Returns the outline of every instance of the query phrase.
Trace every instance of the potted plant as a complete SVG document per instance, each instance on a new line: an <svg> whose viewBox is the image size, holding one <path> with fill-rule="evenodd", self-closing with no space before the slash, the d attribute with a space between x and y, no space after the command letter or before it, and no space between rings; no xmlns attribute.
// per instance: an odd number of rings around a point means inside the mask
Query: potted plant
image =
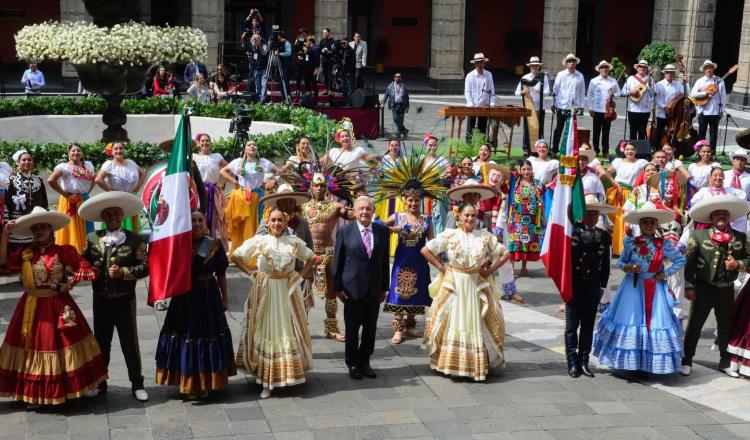
<svg viewBox="0 0 750 440"><path fill-rule="evenodd" d="M652 42L644 47L638 55L638 60L646 60L657 75L654 79L658 82L660 75L660 69L667 64L674 63L678 57L675 49L670 43L664 42Z"/></svg>

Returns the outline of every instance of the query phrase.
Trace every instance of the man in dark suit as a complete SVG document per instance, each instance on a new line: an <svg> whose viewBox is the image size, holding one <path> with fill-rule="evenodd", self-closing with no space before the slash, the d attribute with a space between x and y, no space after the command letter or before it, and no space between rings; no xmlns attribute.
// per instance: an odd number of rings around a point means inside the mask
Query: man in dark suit
<svg viewBox="0 0 750 440"><path fill-rule="evenodd" d="M390 285L389 262L389 228L372 222L374 207L372 199L366 196L356 198L354 205L355 221L339 229L336 237L334 271L334 291L344 304L345 334L345 358L351 378L359 380L364 376L375 378L376 374L370 366L369 360L374 350L375 335L380 303L385 300ZM360 342L359 333L360 326L363 330Z"/></svg>

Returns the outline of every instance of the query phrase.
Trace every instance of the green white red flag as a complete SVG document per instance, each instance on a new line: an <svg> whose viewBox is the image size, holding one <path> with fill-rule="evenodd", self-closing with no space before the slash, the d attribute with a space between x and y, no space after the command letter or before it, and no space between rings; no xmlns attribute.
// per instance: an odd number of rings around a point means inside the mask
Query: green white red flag
<svg viewBox="0 0 750 440"><path fill-rule="evenodd" d="M149 306L157 301L187 293L191 288L191 268L192 236L191 214L189 198L190 190L190 162L192 150L192 142L189 115L183 110L166 170L152 208L152 228L148 261L150 275L148 297Z"/></svg>
<svg viewBox="0 0 750 440"><path fill-rule="evenodd" d="M561 142L561 162L551 206L544 208L551 210L545 232L541 254L541 258L546 268L546 273L554 282L564 302L572 301L572 279L573 271L571 241L574 222L580 221L586 213L582 181L577 159L578 153L577 124L576 116L573 112L566 121Z"/></svg>

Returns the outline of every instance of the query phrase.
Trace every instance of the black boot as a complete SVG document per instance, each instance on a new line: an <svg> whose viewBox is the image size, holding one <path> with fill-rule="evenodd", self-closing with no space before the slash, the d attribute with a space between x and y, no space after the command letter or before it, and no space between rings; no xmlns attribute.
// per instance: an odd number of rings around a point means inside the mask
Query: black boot
<svg viewBox="0 0 750 440"><path fill-rule="evenodd" d="M586 376L591 378L595 377L589 366L589 352L581 352L578 357L579 360L581 373Z"/></svg>
<svg viewBox="0 0 750 440"><path fill-rule="evenodd" d="M572 378L577 378L581 376L581 369L578 357L576 353L568 353L566 357L567 357L568 372L569 376L574 377Z"/></svg>

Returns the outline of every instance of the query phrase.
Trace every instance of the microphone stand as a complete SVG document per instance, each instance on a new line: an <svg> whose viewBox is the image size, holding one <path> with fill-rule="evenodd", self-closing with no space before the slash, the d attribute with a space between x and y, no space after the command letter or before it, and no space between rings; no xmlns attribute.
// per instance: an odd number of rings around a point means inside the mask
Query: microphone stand
<svg viewBox="0 0 750 440"><path fill-rule="evenodd" d="M538 76L541 76L541 81L539 97L539 104L537 112L538 112L537 117L537 121L539 121L539 115L544 113L544 94L545 84L548 83L548 77L546 72L542 71ZM544 126L543 122L542 124L538 124L540 132L538 136L540 139L544 139ZM536 142L536 140L533 141Z"/></svg>
<svg viewBox="0 0 750 440"><path fill-rule="evenodd" d="M722 150L720 155L725 157L725 151L726 143L728 128L728 123L731 119L731 121L736 128L740 128L736 122L728 112L724 111L725 119L724 135L723 140Z"/></svg>

